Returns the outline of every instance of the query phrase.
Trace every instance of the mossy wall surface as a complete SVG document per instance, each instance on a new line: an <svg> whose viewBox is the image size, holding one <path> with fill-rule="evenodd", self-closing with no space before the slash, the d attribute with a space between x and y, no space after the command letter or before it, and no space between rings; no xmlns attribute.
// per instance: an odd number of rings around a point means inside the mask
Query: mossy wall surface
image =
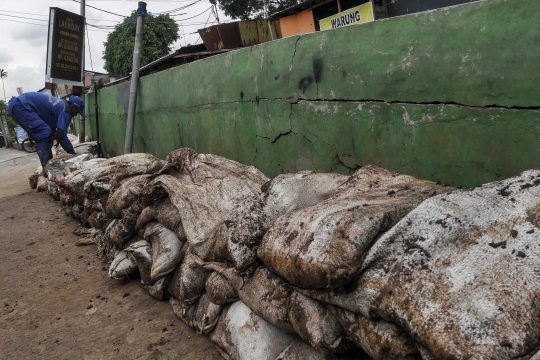
<svg viewBox="0 0 540 360"><path fill-rule="evenodd" d="M141 78L135 128L134 151L151 153L161 158L178 147L190 147L201 153L213 153L257 166L268 176L300 170L332 171L347 174L368 163L415 176L469 187L512 176L526 169L540 167L540 23L540 3L536 0L487 0L468 4L328 31L291 37L209 58ZM128 82L98 90L100 138L105 156L123 154L129 87ZM96 139L94 94L87 94L88 134Z"/></svg>

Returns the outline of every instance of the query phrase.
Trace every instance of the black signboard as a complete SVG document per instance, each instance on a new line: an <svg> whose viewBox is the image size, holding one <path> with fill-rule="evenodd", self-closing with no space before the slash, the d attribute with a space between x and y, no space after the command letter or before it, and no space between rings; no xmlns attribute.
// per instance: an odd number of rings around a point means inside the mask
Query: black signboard
<svg viewBox="0 0 540 360"><path fill-rule="evenodd" d="M85 21L83 16L58 8L50 8L48 45L46 73L47 82L77 85L82 85L84 52Z"/></svg>

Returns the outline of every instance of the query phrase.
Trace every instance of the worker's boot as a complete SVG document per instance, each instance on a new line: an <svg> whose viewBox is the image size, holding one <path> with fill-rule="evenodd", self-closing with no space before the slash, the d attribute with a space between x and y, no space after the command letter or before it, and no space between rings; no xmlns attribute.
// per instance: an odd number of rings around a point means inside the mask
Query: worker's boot
<svg viewBox="0 0 540 360"><path fill-rule="evenodd" d="M52 150L51 149L52 145L52 141L45 141L43 142L38 142L36 145L37 153L40 160L40 162L42 166L43 176L47 177L47 172L45 168L48 161L53 158Z"/></svg>

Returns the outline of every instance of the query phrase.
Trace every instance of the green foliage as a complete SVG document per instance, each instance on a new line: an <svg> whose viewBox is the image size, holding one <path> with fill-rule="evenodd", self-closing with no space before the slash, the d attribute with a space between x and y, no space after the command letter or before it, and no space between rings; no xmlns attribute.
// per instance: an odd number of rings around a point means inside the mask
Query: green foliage
<svg viewBox="0 0 540 360"><path fill-rule="evenodd" d="M133 56L136 28L136 20L137 14L135 10L129 18L124 19L123 25L107 35L107 40L104 44L105 48L102 58L106 61L104 67L109 74L116 76L126 76L131 72L132 68ZM168 54L172 51L171 47L174 42L179 39L178 31L179 29L178 25L169 15L147 16L145 21L142 45L143 48L141 60L141 67Z"/></svg>
<svg viewBox="0 0 540 360"><path fill-rule="evenodd" d="M7 121L7 123L12 139L16 139L16 136L14 128L18 126L19 126L11 117L7 112L7 105L5 101L4 100L0 100L0 112L1 114L5 114Z"/></svg>
<svg viewBox="0 0 540 360"><path fill-rule="evenodd" d="M211 0L211 3L218 2L220 9L222 9L226 15L234 19L245 20L267 18L272 14L299 3L299 0Z"/></svg>

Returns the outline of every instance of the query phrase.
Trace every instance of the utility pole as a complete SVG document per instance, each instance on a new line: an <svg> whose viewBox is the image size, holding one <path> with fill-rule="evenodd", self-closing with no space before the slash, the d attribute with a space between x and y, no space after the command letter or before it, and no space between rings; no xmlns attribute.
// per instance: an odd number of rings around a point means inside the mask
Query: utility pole
<svg viewBox="0 0 540 360"><path fill-rule="evenodd" d="M0 114L0 130L2 130L4 135L4 139L6 144L6 148L10 148L13 147L12 142L11 135L9 131L9 128L7 124L6 115L6 111L1 109Z"/></svg>
<svg viewBox="0 0 540 360"><path fill-rule="evenodd" d="M218 24L220 24L219 17L218 13L217 4L214 4L213 9L214 10L216 19Z"/></svg>
<svg viewBox="0 0 540 360"><path fill-rule="evenodd" d="M84 91L85 69L85 38L83 35L83 53L81 61L82 73L82 85L81 96L84 96ZM79 115L79 143L85 143L85 119ZM80 0L80 15L85 17L85 0ZM86 30L86 25L83 29L84 33ZM87 20L84 19L85 25Z"/></svg>
<svg viewBox="0 0 540 360"><path fill-rule="evenodd" d="M144 25L144 18L147 14L146 3L142 1L138 3L138 15L137 19L135 40L133 60L128 107L128 114L126 128L126 133L124 154L132 153L134 126L139 78L139 73L142 51L142 44Z"/></svg>

